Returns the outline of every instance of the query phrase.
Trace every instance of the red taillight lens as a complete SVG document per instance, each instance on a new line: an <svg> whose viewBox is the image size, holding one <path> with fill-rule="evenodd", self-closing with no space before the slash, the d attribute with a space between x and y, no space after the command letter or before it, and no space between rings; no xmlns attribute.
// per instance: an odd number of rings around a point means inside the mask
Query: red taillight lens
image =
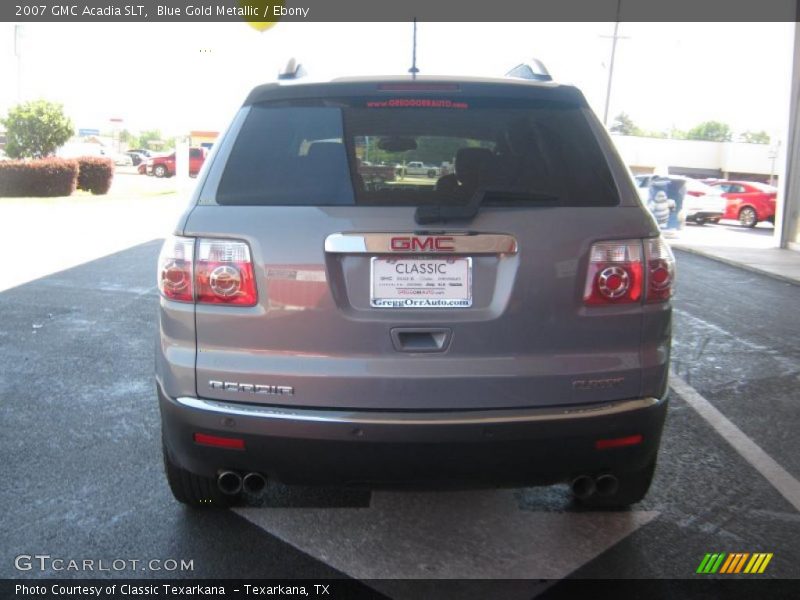
<svg viewBox="0 0 800 600"><path fill-rule="evenodd" d="M245 306L254 306L257 302L257 295L253 265L248 245L242 241L218 239L201 239L173 236L165 241L159 258L158 277L159 290L166 298L177 301ZM197 256L193 255L197 241Z"/></svg>
<svg viewBox="0 0 800 600"><path fill-rule="evenodd" d="M647 283L646 302L651 303L668 301L674 292L675 269L675 260L670 248L664 240L660 238L645 239L645 256L647 268Z"/></svg>
<svg viewBox="0 0 800 600"><path fill-rule="evenodd" d="M584 302L589 305L633 303L641 301L642 293L642 242L638 240L623 240L610 242L599 242L592 245L590 256L590 261L584 293Z"/></svg>
<svg viewBox="0 0 800 600"><path fill-rule="evenodd" d="M197 444L217 447L230 449L243 450L245 449L245 444L243 439L235 438L230 438L210 435L199 433L194 433L194 440Z"/></svg>
<svg viewBox="0 0 800 600"><path fill-rule="evenodd" d="M189 302L194 300L193 283L193 261L194 239L176 236L171 236L165 240L159 257L158 268L158 286L161 293L168 299Z"/></svg>
<svg viewBox="0 0 800 600"><path fill-rule="evenodd" d="M198 244L197 259L195 269L195 280L197 288L197 302L243 306L253 306L258 301L254 275L254 271L249 248L245 242L231 240L209 239L199 239Z"/></svg>
<svg viewBox="0 0 800 600"><path fill-rule="evenodd" d="M641 444L643 440L643 436L640 434L635 434L635 435L619 438L597 440L594 447L598 450L602 450L612 448L624 447Z"/></svg>

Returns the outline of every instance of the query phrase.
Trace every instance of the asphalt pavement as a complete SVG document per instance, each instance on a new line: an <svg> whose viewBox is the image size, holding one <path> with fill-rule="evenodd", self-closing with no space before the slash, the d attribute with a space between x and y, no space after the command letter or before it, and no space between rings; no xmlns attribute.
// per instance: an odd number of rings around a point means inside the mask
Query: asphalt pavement
<svg viewBox="0 0 800 600"><path fill-rule="evenodd" d="M673 392L657 473L648 498L626 512L587 512L572 504L566 486L465 492L373 492L360 490L273 487L254 506L227 511L191 511L173 501L162 473L159 422L152 371L157 299L153 276L160 240L154 240L0 292L0 390L3 432L0 449L7 484L0 487L1 527L0 577L25 578L59 577L322 578L354 577L393 597L414 597L397 579L474 577L529 580L510 589L506 597L529 597L545 588L537 579L602 578L691 578L708 552L770 552L774 556L762 578L800 578L800 512L764 475L763 466L749 461L678 393ZM799 404L800 360L800 287L677 250L679 285L675 301L674 372L794 478L800 478ZM18 570L15 557L43 553L55 558L142 561L134 567L92 573L38 568ZM148 563L151 559L192 561L192 569L167 572Z"/></svg>

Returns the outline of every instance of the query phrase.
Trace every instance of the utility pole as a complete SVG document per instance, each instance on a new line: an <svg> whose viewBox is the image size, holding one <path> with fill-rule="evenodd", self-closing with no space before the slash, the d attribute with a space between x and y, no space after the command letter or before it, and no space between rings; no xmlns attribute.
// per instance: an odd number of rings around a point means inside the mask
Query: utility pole
<svg viewBox="0 0 800 600"><path fill-rule="evenodd" d="M608 126L608 115L612 85L613 74L615 59L617 40L620 39L628 39L628 37L618 35L621 10L621 0L617 0L617 5L616 18L613 36L599 36L612 39L612 46L611 53L608 76L607 89L605 101L603 121L604 125Z"/></svg>
<svg viewBox="0 0 800 600"><path fill-rule="evenodd" d="M415 16L413 19L413 31L412 54L412 65L408 72L412 74L412 79L416 79L417 74L419 70L416 65L416 59L417 37L417 20Z"/></svg>

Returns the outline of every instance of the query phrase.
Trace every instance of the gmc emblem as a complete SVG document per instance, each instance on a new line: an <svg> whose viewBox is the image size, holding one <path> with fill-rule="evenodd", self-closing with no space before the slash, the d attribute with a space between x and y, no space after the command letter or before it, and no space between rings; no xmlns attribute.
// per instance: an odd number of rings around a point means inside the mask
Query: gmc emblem
<svg viewBox="0 0 800 600"><path fill-rule="evenodd" d="M423 237L411 236L391 237L391 251L406 252L424 251L433 252L451 252L455 250L454 243L454 238L450 236L429 236Z"/></svg>

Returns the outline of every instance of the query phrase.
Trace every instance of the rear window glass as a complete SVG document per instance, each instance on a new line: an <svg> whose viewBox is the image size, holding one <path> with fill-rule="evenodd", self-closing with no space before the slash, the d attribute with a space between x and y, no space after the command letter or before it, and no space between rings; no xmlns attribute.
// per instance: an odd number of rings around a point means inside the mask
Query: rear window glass
<svg viewBox="0 0 800 600"><path fill-rule="evenodd" d="M608 206L618 204L617 192L607 162L581 108L542 101L518 102L511 106L485 99L352 98L311 102L299 106L284 102L251 106L227 159L216 195L217 204L278 205L418 205L466 202L478 190L486 192L484 204L513 205L546 195L562 206Z"/></svg>

